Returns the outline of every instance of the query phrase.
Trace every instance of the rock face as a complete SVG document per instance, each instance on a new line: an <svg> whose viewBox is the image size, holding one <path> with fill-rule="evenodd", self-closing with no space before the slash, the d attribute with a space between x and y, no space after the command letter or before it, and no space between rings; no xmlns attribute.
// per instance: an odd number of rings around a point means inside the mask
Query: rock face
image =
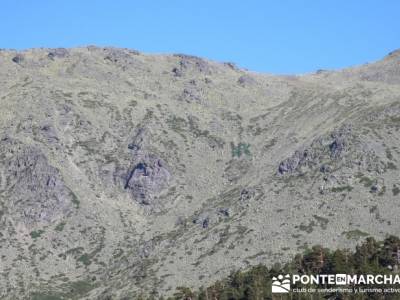
<svg viewBox="0 0 400 300"><path fill-rule="evenodd" d="M359 151L364 151L365 148L361 147L361 142L355 141L355 138L351 131L351 127L347 126L344 126L325 136L322 136L313 141L309 147L303 150L296 150L292 156L284 160L279 164L278 171L279 174L292 174L296 172L301 172L302 167L306 167L310 168L317 167L323 172L329 171L329 165L323 164L329 162L337 163L342 160L343 160L346 153L350 152L350 155L354 155ZM351 158L349 162L353 161Z"/></svg>
<svg viewBox="0 0 400 300"><path fill-rule="evenodd" d="M0 299L134 299L143 293L155 296L171 296L177 286L201 287L227 276L233 270L259 264L271 265L288 260L302 248L317 244L331 248L352 248L360 236L372 235L378 239L400 231L399 180L400 156L400 87L399 56L397 51L375 63L339 71L326 71L300 76L272 76L245 71L230 63L219 63L188 55L147 55L128 49L90 46L70 49L35 49L19 52L6 49L0 52Z"/></svg>
<svg viewBox="0 0 400 300"><path fill-rule="evenodd" d="M64 48L57 48L50 51L49 50L48 57L51 59L61 58L65 58L68 54L68 50Z"/></svg>
<svg viewBox="0 0 400 300"><path fill-rule="evenodd" d="M13 62L18 64L24 61L24 56L20 54L18 54L12 58L12 60Z"/></svg>
<svg viewBox="0 0 400 300"><path fill-rule="evenodd" d="M38 149L32 146L18 145L17 149L9 147L14 143L6 138L2 140L1 145L3 157L0 161L2 172L3 189L1 193L6 200L5 205L9 211L14 211L11 215L14 222L28 225L47 224L59 220L71 213L74 209L74 201L77 205L77 200L71 190L66 187L58 170L50 165L45 155Z"/></svg>
<svg viewBox="0 0 400 300"><path fill-rule="evenodd" d="M174 56L180 59L179 63L179 67L175 67L173 70L174 74L179 77L184 75L185 72L195 71L201 73L210 74L211 70L210 64L206 61L198 57L182 54L175 54Z"/></svg>
<svg viewBox="0 0 400 300"><path fill-rule="evenodd" d="M141 154L136 155L133 165L129 170L125 178L124 189L129 190L135 200L142 204L150 204L154 197L166 188L171 176L163 161L154 155L150 154Z"/></svg>

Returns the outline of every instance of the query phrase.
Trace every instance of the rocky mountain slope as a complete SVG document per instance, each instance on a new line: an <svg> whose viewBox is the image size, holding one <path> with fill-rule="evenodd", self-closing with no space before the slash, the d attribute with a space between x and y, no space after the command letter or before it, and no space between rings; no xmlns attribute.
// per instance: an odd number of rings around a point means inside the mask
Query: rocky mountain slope
<svg viewBox="0 0 400 300"><path fill-rule="evenodd" d="M238 68L233 63L218 63L186 55L147 55L126 49L88 47L72 49L33 49L22 52L0 50L0 299L44 299L47 295L55 299L129 299L140 294L169 295L179 286L197 287L211 283L235 270L262 263L267 265L287 261L293 254L310 245L319 244L333 248L354 246L361 237L370 235L379 238L399 233L400 195L400 51L394 52L378 62L334 72L321 70L314 74L298 76L276 76L252 73Z"/></svg>

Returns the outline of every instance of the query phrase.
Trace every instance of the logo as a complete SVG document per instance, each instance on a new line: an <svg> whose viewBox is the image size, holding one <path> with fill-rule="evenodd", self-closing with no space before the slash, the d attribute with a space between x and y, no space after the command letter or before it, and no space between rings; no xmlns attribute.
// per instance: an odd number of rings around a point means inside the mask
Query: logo
<svg viewBox="0 0 400 300"><path fill-rule="evenodd" d="M336 274L335 277L336 277L335 279L336 285L346 285L347 283L347 275L345 274Z"/></svg>
<svg viewBox="0 0 400 300"><path fill-rule="evenodd" d="M286 276L281 275L272 278L272 293L288 293L290 290L290 275L288 274L284 275Z"/></svg>
<svg viewBox="0 0 400 300"><path fill-rule="evenodd" d="M280 274L279 276L272 278L272 293L302 293L307 292L311 293L318 292L324 293L328 291L332 292L335 288L335 292L352 293L356 293L363 290L363 285L389 285L400 284L400 274L356 274L352 275L346 274L322 274L312 275L302 274L284 275ZM387 288L384 291L400 293L400 289ZM315 285L318 287L303 287L306 285ZM382 290L380 287L374 290ZM337 286L334 288L328 286L330 286ZM293 285L293 289L291 289L291 285ZM358 285L362 287L355 287ZM374 289L369 288L370 291Z"/></svg>

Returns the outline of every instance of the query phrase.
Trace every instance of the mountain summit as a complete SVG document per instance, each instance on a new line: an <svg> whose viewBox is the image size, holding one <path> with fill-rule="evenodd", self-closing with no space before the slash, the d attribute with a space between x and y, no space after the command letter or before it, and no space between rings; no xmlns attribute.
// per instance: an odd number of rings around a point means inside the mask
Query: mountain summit
<svg viewBox="0 0 400 300"><path fill-rule="evenodd" d="M0 50L0 299L43 299L48 295L60 299L129 299L140 294L171 295L178 286L199 287L213 282L234 271L258 264L271 265L288 260L301 249L316 244L328 247L353 247L362 236L382 237L399 232L400 198L400 57L398 51L375 63L337 71L322 71L300 76L275 76L244 71L231 63L219 63L188 55L146 55L133 50L91 47L70 49L32 49L21 52Z"/></svg>

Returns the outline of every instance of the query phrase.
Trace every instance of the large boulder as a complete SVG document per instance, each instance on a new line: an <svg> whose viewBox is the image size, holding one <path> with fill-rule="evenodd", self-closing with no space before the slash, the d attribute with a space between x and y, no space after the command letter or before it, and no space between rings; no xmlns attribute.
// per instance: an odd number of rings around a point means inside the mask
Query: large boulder
<svg viewBox="0 0 400 300"><path fill-rule="evenodd" d="M170 179L171 175L163 161L155 155L138 153L135 157L133 164L129 169L125 177L124 188L129 191L135 200L142 204L149 205L156 195L157 195L166 187Z"/></svg>

